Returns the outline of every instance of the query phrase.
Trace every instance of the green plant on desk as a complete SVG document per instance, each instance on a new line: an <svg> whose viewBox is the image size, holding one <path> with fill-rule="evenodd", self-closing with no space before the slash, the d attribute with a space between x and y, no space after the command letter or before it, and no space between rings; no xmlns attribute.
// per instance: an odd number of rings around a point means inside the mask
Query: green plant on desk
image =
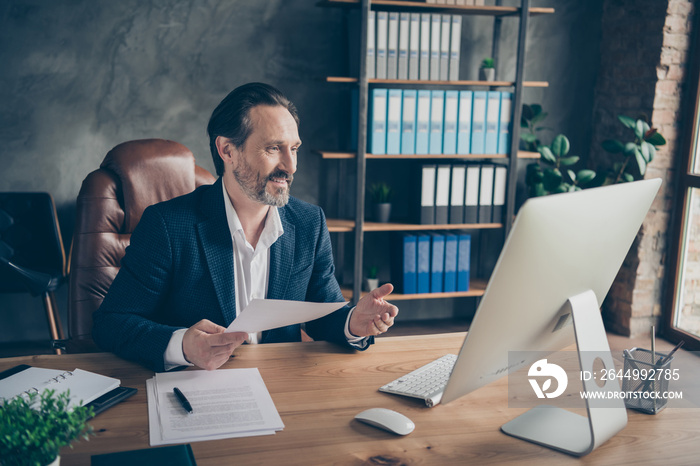
<svg viewBox="0 0 700 466"><path fill-rule="evenodd" d="M54 390L47 389L42 394L30 393L26 396L20 396L7 400L0 401L0 462L3 466L26 465L45 466L54 461L60 453L62 447L69 445L79 437L87 440L93 429L85 423L93 414L93 408L81 406L69 408L69 393L65 392L55 396Z"/></svg>

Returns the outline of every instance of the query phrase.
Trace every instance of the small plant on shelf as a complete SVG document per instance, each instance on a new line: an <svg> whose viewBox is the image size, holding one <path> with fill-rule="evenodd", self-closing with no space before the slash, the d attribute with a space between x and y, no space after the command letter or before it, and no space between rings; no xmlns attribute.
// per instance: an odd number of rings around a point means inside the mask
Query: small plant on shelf
<svg viewBox="0 0 700 466"><path fill-rule="evenodd" d="M393 195L391 187L385 182L372 183L368 188L368 192L374 209L374 217L377 222L385 223L389 221L391 210L391 199Z"/></svg>
<svg viewBox="0 0 700 466"><path fill-rule="evenodd" d="M64 392L55 396L54 390L47 390L40 394L33 392L25 396L18 396L8 400L0 400L0 462L3 466L18 465L47 465L56 460L62 447L70 445L79 437L87 440L93 429L85 423L94 413L93 407L80 406L69 408L69 392Z"/></svg>
<svg viewBox="0 0 700 466"><path fill-rule="evenodd" d="M488 57L483 59L479 71L479 80L486 81L495 81L495 62L493 58Z"/></svg>
<svg viewBox="0 0 700 466"><path fill-rule="evenodd" d="M365 290L369 292L378 287L378 268L375 266L370 266L367 270L367 274L365 280Z"/></svg>

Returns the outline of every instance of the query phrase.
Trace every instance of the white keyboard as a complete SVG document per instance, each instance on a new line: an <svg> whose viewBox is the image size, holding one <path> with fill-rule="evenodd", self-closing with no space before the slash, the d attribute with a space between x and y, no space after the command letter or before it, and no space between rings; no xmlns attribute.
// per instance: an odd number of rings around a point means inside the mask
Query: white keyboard
<svg viewBox="0 0 700 466"><path fill-rule="evenodd" d="M431 407L439 403L446 385L458 355L452 354L447 354L379 388L379 390L384 392L422 399L426 402L427 406Z"/></svg>

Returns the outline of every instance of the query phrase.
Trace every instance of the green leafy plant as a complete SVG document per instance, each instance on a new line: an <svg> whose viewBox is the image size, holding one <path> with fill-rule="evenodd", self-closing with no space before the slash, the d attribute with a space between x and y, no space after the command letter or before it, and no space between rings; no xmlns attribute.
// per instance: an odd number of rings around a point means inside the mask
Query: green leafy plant
<svg viewBox="0 0 700 466"><path fill-rule="evenodd" d="M368 266L367 276L366 278L370 279L374 279L378 278L377 276L378 272L378 268L375 266L370 266L369 268Z"/></svg>
<svg viewBox="0 0 700 466"><path fill-rule="evenodd" d="M529 196L533 197L580 190L595 178L596 174L593 170L584 169L574 172L570 167L575 165L581 158L574 155L568 155L570 150L570 143L566 135L560 134L553 139L551 146L539 145L540 161L527 165L526 182L529 192Z"/></svg>
<svg viewBox="0 0 700 466"><path fill-rule="evenodd" d="M387 184L383 182L379 182L373 184L368 187L368 192L373 203L378 204L386 203L390 202L393 194L391 187Z"/></svg>
<svg viewBox="0 0 700 466"><path fill-rule="evenodd" d="M634 140L624 143L615 139L610 139L603 141L602 146L604 150L613 154L620 154L624 157L622 161L615 162L607 174L603 184L611 184L634 181L638 177L643 177L646 171L647 166L653 159L656 153L657 147L666 144L666 140L655 128L651 128L644 117L634 119L624 115L618 115L618 120L626 127L632 130L634 134Z"/></svg>
<svg viewBox="0 0 700 466"><path fill-rule="evenodd" d="M495 68L495 62L493 58L491 58L487 57L482 60L481 67L482 68L486 69L491 68Z"/></svg>
<svg viewBox="0 0 700 466"><path fill-rule="evenodd" d="M46 389L42 394L32 393L25 397L21 396L0 402L0 462L3 466L18 465L32 465L43 466L52 462L60 452L61 447L69 445L79 437L87 440L93 429L85 423L94 413L93 407L80 406L69 409L69 394L64 392L56 396L54 391Z"/></svg>
<svg viewBox="0 0 700 466"><path fill-rule="evenodd" d="M520 138L522 142L523 140L524 150L537 152L540 144L538 133L544 130L550 130L552 129L541 125L541 123L548 115L548 113L543 111L542 106L538 104L523 104L521 115L521 125Z"/></svg>

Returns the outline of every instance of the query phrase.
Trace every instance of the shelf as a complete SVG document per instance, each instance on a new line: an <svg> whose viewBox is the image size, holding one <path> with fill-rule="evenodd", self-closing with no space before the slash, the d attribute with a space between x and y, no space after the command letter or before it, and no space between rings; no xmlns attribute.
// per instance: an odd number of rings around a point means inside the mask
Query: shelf
<svg viewBox="0 0 700 466"><path fill-rule="evenodd" d="M465 6L421 3L413 1L381 0L372 0L371 4L371 8L375 10L409 11L426 12L434 12L453 13L465 15L496 16L496 17L511 16L517 15L520 11L520 7L502 6ZM322 0L316 4L320 6L352 7L356 7L360 5L360 0ZM546 7L533 7L529 9L530 15L551 14L555 12L554 8Z"/></svg>
<svg viewBox="0 0 700 466"><path fill-rule="evenodd" d="M353 220L335 219L327 219L326 221L329 232L350 232L354 231L355 226L355 222Z"/></svg>
<svg viewBox="0 0 700 466"><path fill-rule="evenodd" d="M506 159L508 155L502 154L493 155L489 154L448 154L426 155L397 155L375 154L366 154L365 159L412 160L449 159L461 159L465 160L478 159ZM356 159L356 153L350 152L314 151L322 156L323 159ZM518 151L518 158L525 159L539 159L541 155L537 152L523 151Z"/></svg>
<svg viewBox="0 0 700 466"><path fill-rule="evenodd" d="M497 229L502 228L504 224L498 223L457 224L443 224L439 225L433 224L388 223L368 222L364 222L363 227L363 232L416 231L441 230L456 230ZM329 219L327 221L329 232L352 232L355 228L355 223L353 220L339 219Z"/></svg>
<svg viewBox="0 0 700 466"><path fill-rule="evenodd" d="M502 228L503 224L497 223L459 224L418 224L396 223L388 223L364 222L363 231L368 232L393 231L413 231L436 230L480 229L495 229Z"/></svg>
<svg viewBox="0 0 700 466"><path fill-rule="evenodd" d="M507 87L511 87L516 84L511 81L489 81L469 80L447 81L414 80L402 79L368 79L368 83L373 84L396 84L419 85L427 85L444 86L448 85L461 86ZM330 76L325 78L325 81L329 83L357 83L359 78L349 77L340 77ZM545 81L523 81L523 87L534 87L541 88L548 87L549 83Z"/></svg>
<svg viewBox="0 0 700 466"><path fill-rule="evenodd" d="M470 290L465 292L430 293L412 294L405 294L393 293L384 299L391 302L394 301L425 299L459 298L462 297L478 297L483 296L486 288L486 281L480 280L470 281ZM352 301L352 289L342 288L341 290L345 300ZM368 294L367 292L362 292L362 297Z"/></svg>

